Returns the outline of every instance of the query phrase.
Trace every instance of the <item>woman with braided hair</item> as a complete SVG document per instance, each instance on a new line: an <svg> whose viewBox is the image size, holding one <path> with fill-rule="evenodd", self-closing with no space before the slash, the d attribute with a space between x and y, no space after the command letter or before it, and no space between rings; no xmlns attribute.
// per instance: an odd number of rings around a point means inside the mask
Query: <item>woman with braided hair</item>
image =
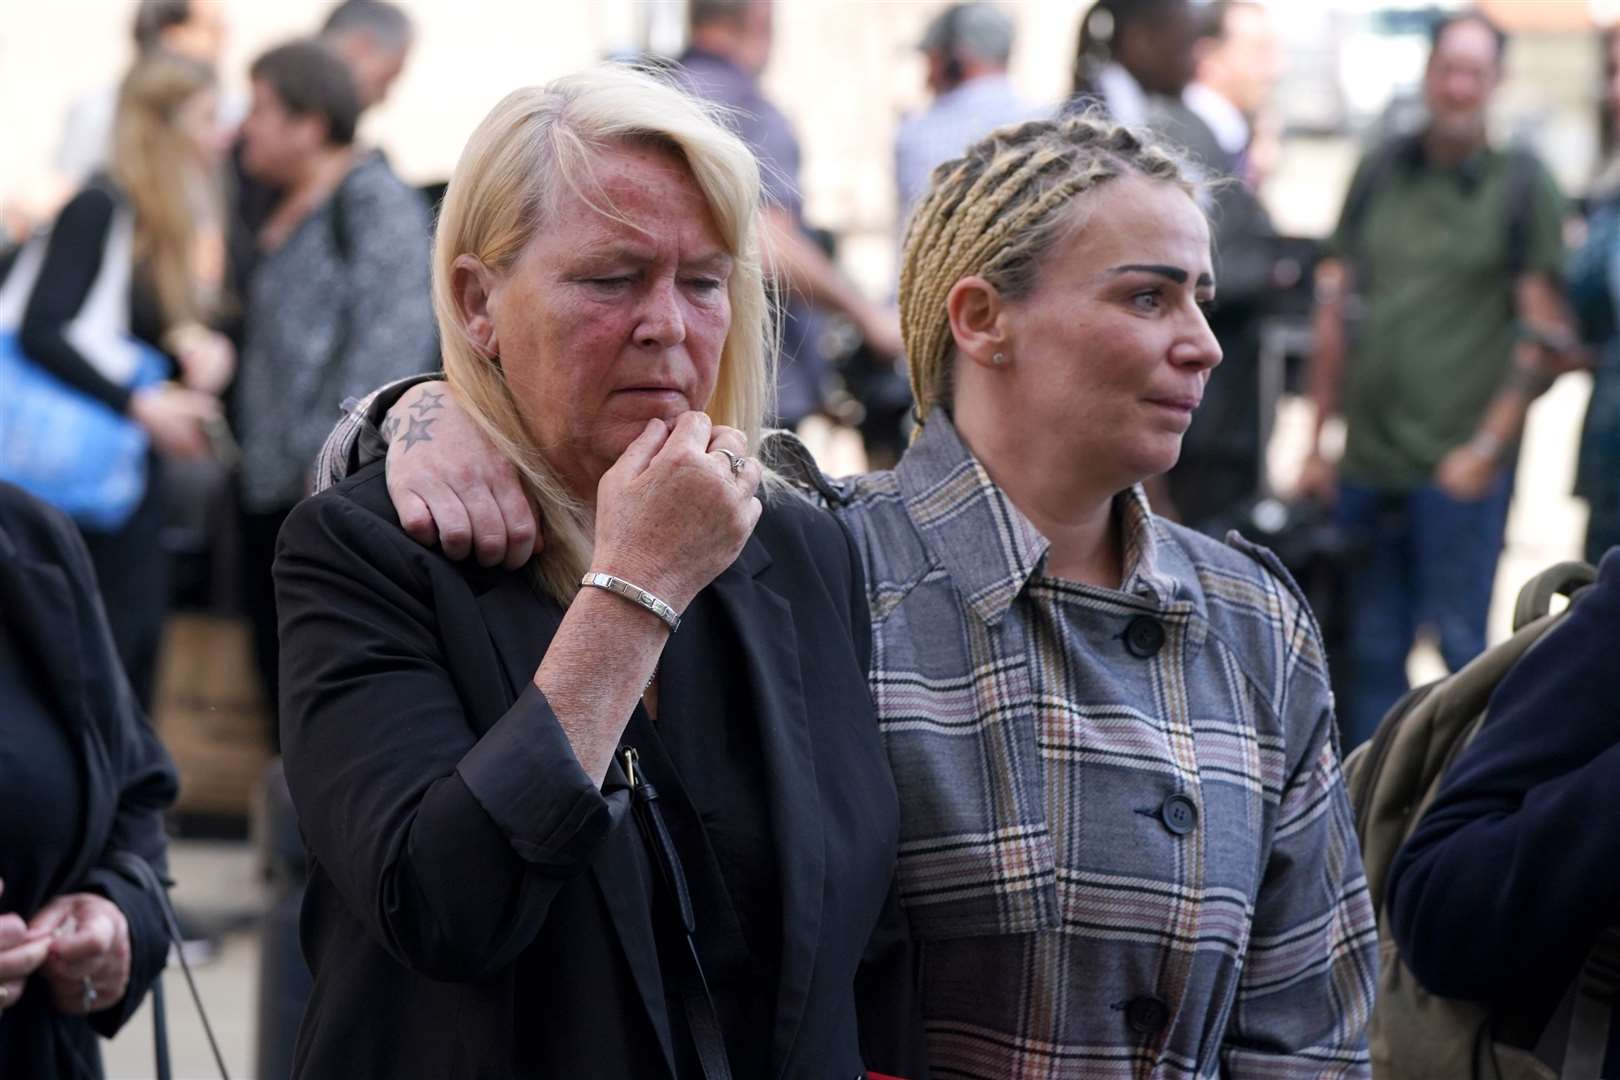
<svg viewBox="0 0 1620 1080"><path fill-rule="evenodd" d="M900 893L922 952L922 989L932 1075L958 1077L1366 1077L1365 1031L1375 968L1373 920L1340 771L1321 638L1306 603L1273 555L1233 537L1228 547L1152 515L1139 484L1170 467L1220 352L1200 308L1214 297L1208 228L1179 161L1126 128L1081 116L1005 127L938 169L910 224L898 294L921 431L895 470L831 482L791 440L778 442L777 466L828 504L854 536L864 564L872 631L870 682L901 805ZM503 554L506 481L454 415L439 422L453 449L407 459L389 449L389 484L413 534L465 549L470 535L485 559ZM328 448L344 459L356 433L339 431ZM422 390L412 386L394 407L408 409ZM397 389L372 403L375 421Z"/></svg>

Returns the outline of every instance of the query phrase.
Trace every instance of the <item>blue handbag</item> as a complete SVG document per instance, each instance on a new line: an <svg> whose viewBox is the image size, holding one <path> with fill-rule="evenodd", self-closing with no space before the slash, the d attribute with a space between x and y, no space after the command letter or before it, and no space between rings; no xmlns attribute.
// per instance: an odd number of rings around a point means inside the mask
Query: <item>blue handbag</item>
<svg viewBox="0 0 1620 1080"><path fill-rule="evenodd" d="M0 417L0 479L11 482L65 512L85 526L100 531L114 531L130 519L146 491L148 436L138 424L53 376L22 354L14 332L0 330ZM138 356L131 389L153 385L164 378L169 366L160 352L134 339L127 340Z"/></svg>

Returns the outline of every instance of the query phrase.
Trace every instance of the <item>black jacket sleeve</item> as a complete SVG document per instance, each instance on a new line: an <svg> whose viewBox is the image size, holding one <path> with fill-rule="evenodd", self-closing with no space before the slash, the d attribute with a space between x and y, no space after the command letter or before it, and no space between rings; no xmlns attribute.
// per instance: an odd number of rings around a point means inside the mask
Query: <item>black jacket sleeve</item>
<svg viewBox="0 0 1620 1080"><path fill-rule="evenodd" d="M1441 790L1392 865L1387 896L1393 929L1408 965L1429 990L1533 1016L1554 1006L1604 927L1620 912L1620 876L1613 872L1620 850L1613 823L1620 820L1620 730L1615 723L1614 657L1620 653L1620 550L1603 560L1598 584L1510 670L1491 699L1487 721L1445 778Z"/></svg>
<svg viewBox="0 0 1620 1080"><path fill-rule="evenodd" d="M449 613L438 601L448 582L427 569L430 554L338 490L302 502L281 532L275 569L281 638L283 743L288 783L310 853L378 943L410 970L441 980L478 980L510 964L541 928L559 888L583 870L625 807L624 798L606 799L580 766L546 698L531 684L489 727L468 714L446 654L446 637L487 631L471 617Z"/></svg>
<svg viewBox="0 0 1620 1080"><path fill-rule="evenodd" d="M85 188L63 208L51 232L43 263L19 327L19 345L29 358L71 386L123 413L127 411L131 391L107 379L65 338L65 330L81 310L100 271L116 205L111 195L94 186Z"/></svg>

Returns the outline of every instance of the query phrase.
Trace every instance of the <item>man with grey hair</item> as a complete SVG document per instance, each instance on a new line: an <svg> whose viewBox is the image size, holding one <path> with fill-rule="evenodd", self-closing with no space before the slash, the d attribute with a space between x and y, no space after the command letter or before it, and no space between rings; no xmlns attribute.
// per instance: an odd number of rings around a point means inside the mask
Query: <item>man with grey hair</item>
<svg viewBox="0 0 1620 1080"><path fill-rule="evenodd" d="M929 24L919 45L927 60L927 85L934 99L926 110L903 120L895 139L895 172L897 191L897 219L902 231L913 206L928 188L930 176L938 165L963 153L967 147L1001 125L1039 118L1049 111L1020 97L1006 74L1013 40L1013 23L995 4L972 2L952 5Z"/></svg>
<svg viewBox="0 0 1620 1080"><path fill-rule="evenodd" d="M362 109L368 109L383 100L401 72L414 39L414 29L410 19L400 7L382 0L343 0L330 13L321 31L321 39L343 58L354 78Z"/></svg>

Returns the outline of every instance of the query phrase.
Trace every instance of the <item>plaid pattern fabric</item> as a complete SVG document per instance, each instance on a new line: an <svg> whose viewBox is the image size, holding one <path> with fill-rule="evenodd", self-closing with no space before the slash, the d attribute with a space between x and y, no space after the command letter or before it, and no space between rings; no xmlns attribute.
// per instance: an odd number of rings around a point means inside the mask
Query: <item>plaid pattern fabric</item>
<svg viewBox="0 0 1620 1080"><path fill-rule="evenodd" d="M774 434L762 453L777 470L814 488L851 531L864 560L873 631L871 683L901 802L900 886L921 950L932 1076L992 1080L1369 1077L1365 1035L1377 969L1375 926L1339 765L1321 638L1305 603L1274 556L1233 536L1231 548L1152 517L1139 490L1123 495L1126 578L1119 591L1083 586L1044 575L1045 541L991 481L938 410L895 471L829 482L797 440ZM373 430L404 386L396 383L359 403L327 442L316 478L325 487L383 452Z"/></svg>
<svg viewBox="0 0 1620 1080"><path fill-rule="evenodd" d="M1230 548L1152 517L1140 490L1123 494L1127 577L1119 591L1079 585L1044 575L1047 543L996 487L938 411L895 471L818 485L863 551L874 628L871 683L902 806L900 885L922 953L933 1076L986 1078L1367 1077L1366 1033L1377 964L1374 922L1339 764L1321 638L1307 607L1273 555L1235 540Z"/></svg>
<svg viewBox="0 0 1620 1080"><path fill-rule="evenodd" d="M362 399L348 398L342 402L343 415L324 442L317 455L313 471L312 493L318 493L341 482L350 471L386 456L388 443L380 430L387 411L407 389L419 383L443 378L439 373L407 376L372 391Z"/></svg>

